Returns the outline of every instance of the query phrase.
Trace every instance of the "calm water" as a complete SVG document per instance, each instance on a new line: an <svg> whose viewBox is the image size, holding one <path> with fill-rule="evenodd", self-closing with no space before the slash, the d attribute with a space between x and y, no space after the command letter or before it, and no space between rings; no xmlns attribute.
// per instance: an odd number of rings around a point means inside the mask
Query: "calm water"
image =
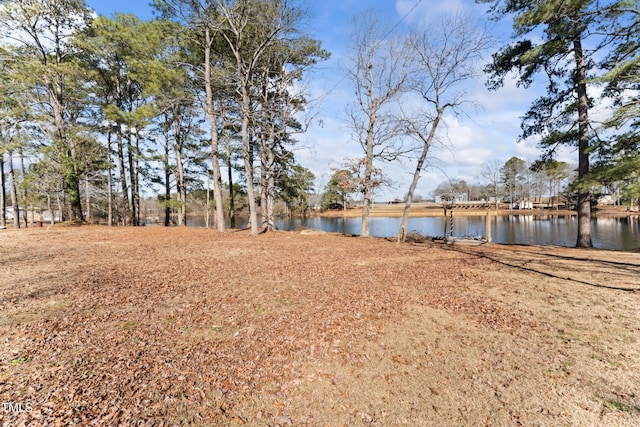
<svg viewBox="0 0 640 427"><path fill-rule="evenodd" d="M494 243L513 244L534 244L543 245L574 246L577 238L577 218L573 216L553 216L512 215L492 217L492 239ZM629 250L640 248L640 215L621 218L601 218L592 220L592 237L595 248ZM361 225L361 218L334 218L312 217L310 218L281 218L276 221L276 226L283 230L294 230L302 226L323 230L329 232L339 232L356 235L360 233ZM454 217L454 236L485 236L485 217ZM442 236L444 232L444 217L409 218L408 231L415 231L423 235ZM397 218L375 217L370 219L370 232L373 237L389 237L397 235L401 219ZM188 219L188 226L204 227L204 217L193 217ZM238 226L242 227L247 225L239 222Z"/></svg>

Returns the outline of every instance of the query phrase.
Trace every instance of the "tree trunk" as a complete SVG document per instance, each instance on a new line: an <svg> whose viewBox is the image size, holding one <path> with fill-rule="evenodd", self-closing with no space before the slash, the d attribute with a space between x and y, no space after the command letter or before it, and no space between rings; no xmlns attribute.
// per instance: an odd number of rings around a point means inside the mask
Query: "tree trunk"
<svg viewBox="0 0 640 427"><path fill-rule="evenodd" d="M20 167L20 180L23 186L21 197L23 201L24 205L23 215L24 225L26 229L29 225L28 220L28 205L27 207L28 193L26 187L24 186L26 173L25 168L24 157L23 153L22 148L19 148L18 151Z"/></svg>
<svg viewBox="0 0 640 427"><path fill-rule="evenodd" d="M20 216L18 196L17 188L13 164L13 155L12 151L8 151L8 176L10 183L10 188L11 198L13 210L13 225L14 229L20 229Z"/></svg>
<svg viewBox="0 0 640 427"><path fill-rule="evenodd" d="M113 187L111 150L111 138L112 134L110 129L107 136L107 158L108 170L107 168L108 176L108 187L107 191L108 203L108 217L107 222L108 226L113 226Z"/></svg>
<svg viewBox="0 0 640 427"><path fill-rule="evenodd" d="M82 204L80 192L80 182L75 163L75 147L72 140L69 139L66 130L66 125L64 116L63 97L63 84L59 75L53 81L45 77L45 82L48 89L48 96L53 115L55 127L55 139L59 146L62 157L62 166L64 177L64 187L69 200L69 211L71 220L83 220Z"/></svg>
<svg viewBox="0 0 640 427"><path fill-rule="evenodd" d="M275 169L276 131L273 119L269 125L269 131L267 135L262 136L266 132L261 132L261 149L260 155L263 169L265 171L261 180L261 185L264 185L263 197L261 201L261 208L263 220L262 226L266 226L266 230L271 231L275 230L275 214L274 210L275 200ZM268 117L264 111L267 106L268 95L265 90L263 97L265 104L263 107L263 126L266 126Z"/></svg>
<svg viewBox="0 0 640 427"><path fill-rule="evenodd" d="M377 110L374 106L369 113L369 126L367 132L367 140L365 164L365 173L363 179L363 199L362 216L361 237L370 237L369 222L370 207L372 202L372 184L374 148L374 132ZM371 94L371 98L373 99L373 94Z"/></svg>
<svg viewBox="0 0 640 427"><path fill-rule="evenodd" d="M269 161L267 158L267 146L266 137L263 132L260 132L260 223L263 228L265 226L269 227L269 212L268 207L269 203L267 195L269 191Z"/></svg>
<svg viewBox="0 0 640 427"><path fill-rule="evenodd" d="M267 230L271 231L275 230L275 211L274 213L275 197L275 141L271 139L272 144L267 154L267 172L266 205L263 209L266 210L266 222ZM272 132L271 138L276 138L275 137Z"/></svg>
<svg viewBox="0 0 640 427"><path fill-rule="evenodd" d="M63 199L61 199L61 195L64 196L63 192L59 187L56 194L56 202L58 207L58 211L60 215L60 219L59 217L60 222L64 222L66 220L64 211L65 205L64 207L65 204Z"/></svg>
<svg viewBox="0 0 640 427"><path fill-rule="evenodd" d="M135 186L135 178L133 153L131 140L131 136L130 132L127 136L127 158L129 171L130 185L130 194L127 194L127 203L130 207L128 222L130 225L135 226L137 225L135 220L136 216L136 210L135 206L133 202L134 198Z"/></svg>
<svg viewBox="0 0 640 427"><path fill-rule="evenodd" d="M261 168L260 169L260 195L261 217L261 227L269 224L268 216L268 199L267 195L269 190L268 186L269 174L269 162L267 156L268 146L266 132L260 132L260 151L259 155ZM263 120L263 126L265 123Z"/></svg>
<svg viewBox="0 0 640 427"><path fill-rule="evenodd" d="M418 183L427 156L438 126L444 111L444 109L438 109L436 117L431 125L429 135L425 138L420 132L416 133L423 143L423 148L417 163L413 178L408 191L400 227L397 239L398 243L404 243L406 239L406 229L408 221L413 195Z"/></svg>
<svg viewBox="0 0 640 427"><path fill-rule="evenodd" d="M73 163L68 167L67 186L69 198L69 202L73 219L83 221L84 219L81 200L80 181L78 173L74 164ZM73 161L73 154L70 154L70 160ZM73 153L73 149L68 152Z"/></svg>
<svg viewBox="0 0 640 427"><path fill-rule="evenodd" d="M214 198L216 206L215 213L215 219L217 230L222 233L226 229L224 217L224 203L222 193L222 184L219 160L219 142L217 116L213 101L213 90L211 78L211 48L212 42L210 30L207 26L205 30L205 43L204 74L206 97L206 104L207 114L209 121L211 136L211 155L213 179L213 186Z"/></svg>
<svg viewBox="0 0 640 427"><path fill-rule="evenodd" d="M51 196L48 192L46 196L47 198L47 206L51 215L51 217L50 224L53 225L55 224L55 215L53 209L53 204Z"/></svg>
<svg viewBox="0 0 640 427"><path fill-rule="evenodd" d="M369 219L371 202L371 190L370 186L366 186L363 195L362 220L361 231L361 237L370 237L369 223Z"/></svg>
<svg viewBox="0 0 640 427"><path fill-rule="evenodd" d="M176 185L179 204L178 211L178 226L186 226L186 190L184 168L182 157L182 145L181 145L179 133L176 133L175 137L176 141L174 145L174 152L176 163ZM177 120L175 125L179 127Z"/></svg>
<svg viewBox="0 0 640 427"><path fill-rule="evenodd" d="M574 41L574 54L577 68L576 79L576 85L578 100L578 113L579 117L578 128L579 137L578 146L578 155L579 159L578 168L578 180L580 181L589 174L589 132L588 99L586 81L587 77L586 72L586 66L580 37L578 35ZM578 192L578 233L576 247L581 247L588 248L592 247L591 222L591 195L589 191L585 189L580 185Z"/></svg>
<svg viewBox="0 0 640 427"><path fill-rule="evenodd" d="M265 131L268 125L268 118L267 111L269 108L269 102L268 67L266 67L262 74L263 90L261 98L262 103L261 110L261 122L260 143L260 153L259 153L261 169L260 170L260 188L261 226L266 226L267 230L271 231L269 219L269 199L268 195L270 190L269 185L271 170L268 156L269 148L269 142L273 142L273 137L272 128L273 124L269 126L270 134Z"/></svg>
<svg viewBox="0 0 640 427"><path fill-rule="evenodd" d="M167 227L170 225L170 216L171 210L170 206L171 194L171 183L170 185L171 169L169 159L170 153L169 132L165 129L165 147L164 145L165 150L164 157L163 162L164 160L165 186L165 209L164 226Z"/></svg>
<svg viewBox="0 0 640 427"><path fill-rule="evenodd" d="M124 145L123 137L121 127L122 126L118 125L117 136L117 145L118 165L120 173L120 178L122 195L123 205L123 219L124 225L128 225L127 224L130 218L131 206L130 207L126 170L125 166Z"/></svg>
<svg viewBox="0 0 640 427"><path fill-rule="evenodd" d="M92 222L91 206L90 191L90 187L89 178L87 173L85 173L85 197L86 209L86 213L85 217L88 222Z"/></svg>
<svg viewBox="0 0 640 427"><path fill-rule="evenodd" d="M5 179L4 162L5 158L4 151L0 151L0 226L6 227L6 189L5 185L6 183Z"/></svg>
<svg viewBox="0 0 640 427"><path fill-rule="evenodd" d="M235 208L233 181L232 165L231 152L230 141L227 135L225 138L225 142L227 153L228 182L229 188L229 210L230 226L232 229L236 227Z"/></svg>
<svg viewBox="0 0 640 427"><path fill-rule="evenodd" d="M229 214L230 226L233 230L236 226L235 209L235 203L233 187L233 175L232 150L229 135L227 131L227 124L223 103L221 103L221 109L222 129L226 154L227 155L226 162L228 175L229 195ZM219 210L223 210L222 206Z"/></svg>
<svg viewBox="0 0 640 427"><path fill-rule="evenodd" d="M131 176L136 178L132 181L135 183L135 191L132 192L133 204L135 208L135 225L138 226L142 225L141 218L140 183L140 170L139 166L140 158L140 140L138 132L136 130L135 139L135 149L134 170Z"/></svg>
<svg viewBox="0 0 640 427"><path fill-rule="evenodd" d="M205 206L205 228L209 229L210 227L210 175L208 169L207 171L206 193Z"/></svg>
<svg viewBox="0 0 640 427"><path fill-rule="evenodd" d="M70 150L68 150L64 165L65 177L65 184L66 194L68 195L69 207L69 219L74 220L82 220L83 218L81 203L80 187L79 178L72 161L72 155Z"/></svg>
<svg viewBox="0 0 640 427"><path fill-rule="evenodd" d="M249 136L250 102L246 80L243 76L241 83L242 109L242 124L241 129L242 143L242 147L247 185L249 207L250 213L249 222L252 235L257 235L258 231L257 208L256 204L253 180L253 150Z"/></svg>

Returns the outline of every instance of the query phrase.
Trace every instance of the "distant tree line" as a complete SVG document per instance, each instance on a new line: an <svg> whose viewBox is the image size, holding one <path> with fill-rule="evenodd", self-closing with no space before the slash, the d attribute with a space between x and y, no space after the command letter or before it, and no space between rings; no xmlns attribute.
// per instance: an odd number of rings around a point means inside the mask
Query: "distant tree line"
<svg viewBox="0 0 640 427"><path fill-rule="evenodd" d="M468 183L463 180L453 179L439 184L433 192L433 197L443 200L451 200L463 194L468 201L492 201L497 209L502 204L508 203L511 207L522 201L541 203L545 201L548 207L557 207L561 200L565 206L571 190L569 185L575 178L575 167L563 162L551 159L546 162L539 160L529 163L517 157L512 157L503 164L497 161L488 162L483 167L481 174L483 183Z"/></svg>
<svg viewBox="0 0 640 427"><path fill-rule="evenodd" d="M0 1L0 84L2 88L0 107L0 224L6 224L7 208L34 207L61 212L63 220L103 220L108 224L141 225L145 218L141 208L141 189L153 185L163 188L161 199L167 212L178 211L178 225L186 224L187 195L204 188L203 176L210 175L216 227L221 231L237 209L235 196L243 192L250 212L251 233L274 227L274 201L283 199L291 209L306 209L314 180L313 173L297 164L293 152L296 134L306 131L307 123L299 121L307 105L302 81L305 71L330 55L317 42L300 31L304 13L283 0L157 0L153 2L159 18L145 22L132 15L96 16L82 0ZM14 227L20 227L19 215L14 215Z"/></svg>
<svg viewBox="0 0 640 427"><path fill-rule="evenodd" d="M438 202L459 200L472 201L492 201L496 208L506 203L512 205L522 201L529 201L541 204L544 200L549 207L557 207L561 203L565 205L575 202L573 183L576 177L575 166L552 159L546 161L538 160L529 163L517 157L512 157L503 164L496 160L486 163L481 170L481 183L469 183L464 180L452 178L437 185L428 198L414 194L414 201L433 201ZM322 195L321 202L324 208L339 205L345 207L354 203L353 196L359 193L358 183L360 179L354 169L335 169L328 182ZM609 191L604 186L601 191Z"/></svg>

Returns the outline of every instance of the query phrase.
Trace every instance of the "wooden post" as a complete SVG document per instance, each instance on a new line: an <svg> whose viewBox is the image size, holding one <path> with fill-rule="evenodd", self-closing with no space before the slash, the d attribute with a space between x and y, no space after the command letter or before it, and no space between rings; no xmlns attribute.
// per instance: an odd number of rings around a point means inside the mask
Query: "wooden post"
<svg viewBox="0 0 640 427"><path fill-rule="evenodd" d="M447 210L446 206L443 205L444 209L444 213L443 222L444 225L443 236L446 240L447 236Z"/></svg>
<svg viewBox="0 0 640 427"><path fill-rule="evenodd" d="M452 237L454 232L454 227L453 210L453 206L452 209L450 211L450 222L449 233L449 237Z"/></svg>
<svg viewBox="0 0 640 427"><path fill-rule="evenodd" d="M491 212L490 207L488 207L486 212L485 221L485 232L487 244L492 242L491 231Z"/></svg>

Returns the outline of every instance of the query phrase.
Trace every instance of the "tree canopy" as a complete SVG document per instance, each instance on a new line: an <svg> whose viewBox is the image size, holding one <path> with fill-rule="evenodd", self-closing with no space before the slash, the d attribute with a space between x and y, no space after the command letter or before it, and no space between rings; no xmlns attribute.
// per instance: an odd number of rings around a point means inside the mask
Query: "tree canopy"
<svg viewBox="0 0 640 427"><path fill-rule="evenodd" d="M306 129L300 120L306 107L305 88L299 83L307 70L329 56L317 41L298 30L305 12L282 0L193 1L161 0L153 2L161 18L143 21L133 15L117 13L111 17L95 16L82 0L50 0L43 2L20 0L1 3L0 21L3 31L0 74L3 98L0 116L2 153L23 153L31 136L40 143L29 145L34 173L49 175L44 181L63 185L37 186L30 176L22 180L22 186L56 201L64 219L84 219L91 212L112 222L135 225L143 224L141 199L144 189L159 183L165 188L165 207L180 208L180 224L186 223L187 193L210 169L213 173L216 225L221 232L225 226L221 165L226 159L231 189L233 174L239 174L248 188L247 196L252 218L256 218L255 182L268 201L261 209L273 225L273 199L286 196L301 203L304 197L292 190L299 182L311 179L296 163L292 151L286 148L296 143L294 135ZM243 168L232 165L231 159L238 157L238 151L244 160ZM211 167L206 167L203 155L208 148ZM252 221L252 232L257 232L257 221ZM309 190L309 184L304 182L302 192Z"/></svg>

